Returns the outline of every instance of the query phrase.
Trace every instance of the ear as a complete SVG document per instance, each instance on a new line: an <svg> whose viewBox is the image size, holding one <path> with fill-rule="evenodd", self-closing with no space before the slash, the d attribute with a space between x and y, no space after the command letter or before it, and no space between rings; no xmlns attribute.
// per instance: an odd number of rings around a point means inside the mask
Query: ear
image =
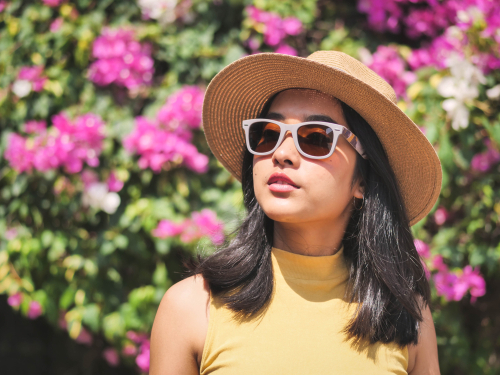
<svg viewBox="0 0 500 375"><path fill-rule="evenodd" d="M364 182L360 181L358 181L354 187L354 194L353 194L355 198L362 199L364 198L365 189Z"/></svg>

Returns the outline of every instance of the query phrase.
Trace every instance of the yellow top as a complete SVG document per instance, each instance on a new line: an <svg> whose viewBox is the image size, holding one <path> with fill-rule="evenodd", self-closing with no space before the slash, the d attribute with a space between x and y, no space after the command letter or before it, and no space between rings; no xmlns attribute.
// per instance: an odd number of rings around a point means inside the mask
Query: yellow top
<svg viewBox="0 0 500 375"><path fill-rule="evenodd" d="M394 343L388 344L363 342L356 346L341 332L349 320L356 308L355 304L350 305L343 299L348 273L343 254L343 248L333 255L320 257L304 256L273 248L272 253L275 286L270 304L258 317L246 319L237 320L231 311L220 304L217 300L211 298L209 324L200 369L200 375L213 374L219 375L230 374L246 375L287 374L335 374L339 375L356 374L407 374L408 358L408 347L401 348Z"/></svg>

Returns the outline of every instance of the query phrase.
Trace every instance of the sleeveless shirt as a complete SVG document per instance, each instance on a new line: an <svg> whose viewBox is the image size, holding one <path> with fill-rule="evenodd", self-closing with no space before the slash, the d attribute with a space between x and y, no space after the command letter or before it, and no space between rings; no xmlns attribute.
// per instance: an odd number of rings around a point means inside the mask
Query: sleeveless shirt
<svg viewBox="0 0 500 375"><path fill-rule="evenodd" d="M342 248L334 255L317 257L300 255L273 248L271 254L274 276L274 290L269 305L256 317L239 319L216 299L211 297L208 329L200 367L200 375L288 374L336 374L340 375L359 374L381 375L386 374L407 374L408 358L408 347L401 348L395 343L384 344L379 342L371 345L368 340L355 342L342 332L355 311L356 303L349 304L344 297L348 275L348 271Z"/></svg>

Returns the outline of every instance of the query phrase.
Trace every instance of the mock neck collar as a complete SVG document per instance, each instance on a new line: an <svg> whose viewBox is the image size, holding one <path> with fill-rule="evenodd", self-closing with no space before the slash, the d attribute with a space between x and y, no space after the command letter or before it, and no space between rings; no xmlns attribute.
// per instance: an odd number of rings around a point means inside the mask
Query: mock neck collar
<svg viewBox="0 0 500 375"><path fill-rule="evenodd" d="M347 279L349 273L345 261L342 247L334 255L326 256L312 256L300 255L272 247L272 254L273 264L276 264L275 270L279 272L286 278L309 280L328 280L340 278Z"/></svg>

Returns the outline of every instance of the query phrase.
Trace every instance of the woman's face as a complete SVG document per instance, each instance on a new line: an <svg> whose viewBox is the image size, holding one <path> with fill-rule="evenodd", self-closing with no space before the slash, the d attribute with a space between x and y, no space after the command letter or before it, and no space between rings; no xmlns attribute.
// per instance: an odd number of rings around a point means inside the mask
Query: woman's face
<svg viewBox="0 0 500 375"><path fill-rule="evenodd" d="M257 200L268 217L277 222L300 224L301 223L347 223L352 207L353 197L362 198L364 194L359 182L352 184L357 151L340 135L335 150L329 158L317 160L304 157L296 149L291 133L287 133L281 144L273 154L264 156L254 155L253 164L254 189ZM301 89L285 90L277 95L272 104L266 117L288 124L295 124L308 121L320 121L331 122L347 126L339 101L325 94L311 90ZM279 181L273 182L272 176L289 178L294 184Z"/></svg>

